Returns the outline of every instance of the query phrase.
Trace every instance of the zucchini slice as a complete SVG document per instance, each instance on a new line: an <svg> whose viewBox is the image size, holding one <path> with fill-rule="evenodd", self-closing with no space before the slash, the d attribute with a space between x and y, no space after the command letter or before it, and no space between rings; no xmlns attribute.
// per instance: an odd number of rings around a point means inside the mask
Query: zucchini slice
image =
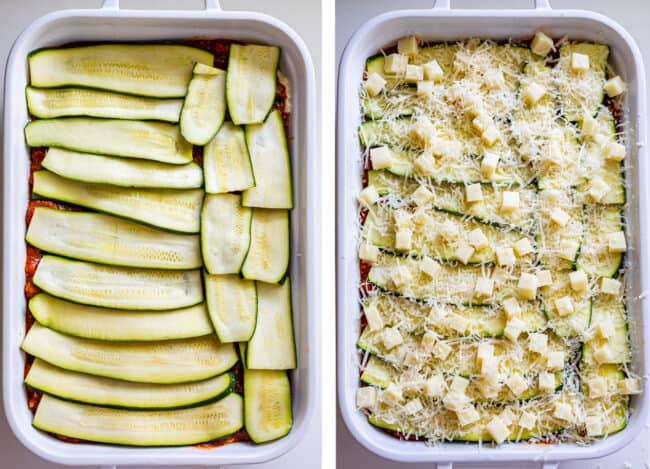
<svg viewBox="0 0 650 469"><path fill-rule="evenodd" d="M156 384L131 382L95 376L62 369L37 358L32 365L25 380L26 384L45 393L76 402L114 407L144 409L162 409L186 407L209 401L218 400L233 391L236 377L230 372L198 382L173 384Z"/></svg>
<svg viewBox="0 0 650 469"><path fill-rule="evenodd" d="M199 337L212 333L213 329L204 303L185 308L166 311L128 311L116 309L94 307L70 302L57 298L45 293L39 293L29 300L29 310L40 324L59 332L73 336L91 339L115 341L151 341Z"/></svg>
<svg viewBox="0 0 650 469"><path fill-rule="evenodd" d="M280 48L274 46L230 44L226 86L226 93L229 113L233 122L238 125L243 124L255 124L264 122L274 103L276 94L276 77L280 54Z"/></svg>
<svg viewBox="0 0 650 469"><path fill-rule="evenodd" d="M579 185L582 178L581 153L576 131L571 125L567 124L553 126L549 133L546 146L542 150L541 157L534 162L538 177L537 185L541 190L549 189L566 190L570 187L575 187Z"/></svg>
<svg viewBox="0 0 650 469"><path fill-rule="evenodd" d="M185 96L195 62L213 65L214 57L210 52L188 46L155 44L147 45L108 44L80 47L43 49L29 55L29 68L31 85L41 88L52 88L71 85L117 91L137 95L156 97L181 97Z"/></svg>
<svg viewBox="0 0 650 469"><path fill-rule="evenodd" d="M230 122L224 122L214 138L204 147L203 162L203 167L205 183L205 189L207 193L221 193L245 190L255 186L255 179L245 137L245 133L242 127L236 126Z"/></svg>
<svg viewBox="0 0 650 469"><path fill-rule="evenodd" d="M153 189L139 189L123 188L110 185L84 183L66 179L48 171L35 171L33 175L33 193L42 197L49 198L82 206L170 230L187 233L198 233L200 229L200 213L203 200L203 191L199 189L175 190Z"/></svg>
<svg viewBox="0 0 650 469"><path fill-rule="evenodd" d="M109 215L97 213L61 210L45 207L36 207L26 234L26 241L37 248L50 253L81 260L105 264L135 267L169 269L194 269L202 266L198 236L166 232Z"/></svg>
<svg viewBox="0 0 650 469"><path fill-rule="evenodd" d="M627 425L629 402L628 396L617 394L618 390L619 382L623 380L625 376L619 365L600 365L581 370L581 389L585 395L584 405L585 417L598 417L602 420L603 426L600 435L592 435L595 437L611 435L623 429ZM588 386L584 380L593 377L600 377L605 379L606 386L609 398L605 397L594 398L589 396ZM615 395L609 395L612 391Z"/></svg>
<svg viewBox="0 0 650 469"><path fill-rule="evenodd" d="M549 325L553 331L561 337L574 336L579 336L585 333L589 326L591 318L592 300L589 292L575 292L571 287L568 271L557 271L553 273L553 281L552 285L542 287L541 294L543 306L549 321ZM562 316L557 312L556 301L567 296L571 299L574 310L574 312L568 316Z"/></svg>
<svg viewBox="0 0 650 469"><path fill-rule="evenodd" d="M52 295L78 303L110 308L140 310L168 310L191 306L203 302L203 294L200 270L185 271L157 270L110 266L77 261L51 255L44 255L40 261L33 279L34 284L46 292Z"/></svg>
<svg viewBox="0 0 650 469"><path fill-rule="evenodd" d="M591 366L599 364L621 364L629 362L631 356L631 352L628 337L628 328L625 315L625 306L623 300L619 297L609 295L599 294L594 297L592 311L592 319L591 323L593 328L597 328L599 323L603 322L612 324L614 328L614 334L608 339L597 336L592 337L585 341L582 356L582 361L584 366ZM602 347L608 347L610 354L604 354L610 356L603 361L598 361L595 352Z"/></svg>
<svg viewBox="0 0 650 469"><path fill-rule="evenodd" d="M253 210L240 205L241 196L237 194L206 194L201 213L201 250L206 269L210 274L227 274L239 272L246 258L251 242L251 225L253 217Z"/></svg>
<svg viewBox="0 0 650 469"><path fill-rule="evenodd" d="M27 106L31 115L44 119L59 117L80 116L118 119L141 120L160 120L174 123L178 122L183 103L182 99L159 99L128 95L106 91L73 87L50 89L41 89L28 86L26 90Z"/></svg>
<svg viewBox="0 0 650 469"><path fill-rule="evenodd" d="M290 382L285 370L260 370L244 369L244 410L246 431L255 443L261 443L275 440L288 434L291 429L293 421Z"/></svg>
<svg viewBox="0 0 650 469"><path fill-rule="evenodd" d="M236 432L243 427L243 400L237 393L231 393L216 402L186 409L164 410L129 410L95 406L65 401L45 394L40 402L32 424L40 430L89 441L134 446L172 446L196 444L217 439Z"/></svg>
<svg viewBox="0 0 650 469"><path fill-rule="evenodd" d="M197 62L194 67L180 116L180 131L185 140L195 145L205 145L214 137L224 121L226 110L225 92L226 72L222 70Z"/></svg>
<svg viewBox="0 0 650 469"><path fill-rule="evenodd" d="M250 246L241 270L243 277L249 279L272 283L278 283L283 279L288 269L290 254L289 212L285 210L272 210L255 208L252 213Z"/></svg>
<svg viewBox="0 0 650 469"><path fill-rule="evenodd" d="M82 117L68 117L64 118L42 119L31 121L25 127L25 135L28 145L33 146L59 147L75 151L149 160L172 164L184 164L192 161L192 145L182 138L178 126L170 123L112 119L102 119Z"/></svg>
<svg viewBox="0 0 650 469"><path fill-rule="evenodd" d="M200 188L203 183L203 175L200 166L192 162L184 165L171 165L158 162L107 156L88 153L81 153L54 147L49 149L42 163L44 168L60 176L81 182L100 183L125 187L181 189Z"/></svg>
<svg viewBox="0 0 650 469"><path fill-rule="evenodd" d="M123 342L101 341L74 337L62 334L35 323L29 330L21 346L25 352L61 368L93 375L144 383L181 383L206 379L220 374L230 369L238 360L233 344L221 344L213 334L195 338L149 342Z"/></svg>
<svg viewBox="0 0 650 469"><path fill-rule="evenodd" d="M293 208L291 165L282 117L279 111L273 111L262 125L246 125L246 142L250 155L253 171L255 175L255 186L244 191L242 195L242 205L251 207L274 208L282 208L289 209Z"/></svg>
<svg viewBox="0 0 650 469"><path fill-rule="evenodd" d="M360 378L360 381L366 384L376 386L382 389L386 388L390 383L394 381L394 377L397 371L394 367L385 361L373 355L370 355L367 361Z"/></svg>
<svg viewBox="0 0 650 469"><path fill-rule="evenodd" d="M204 274L204 278L206 301L209 315L219 340L223 343L248 341L252 336L256 326L257 312L257 289L254 281L246 280L236 275L214 275Z"/></svg>
<svg viewBox="0 0 650 469"><path fill-rule="evenodd" d="M254 333L247 346L246 364L249 369L278 370L294 369L296 365L296 357L292 315L290 280L288 276L281 285L276 285L257 282L258 304L257 323Z"/></svg>
<svg viewBox="0 0 650 469"><path fill-rule="evenodd" d="M591 204L583 206L584 228L584 238L577 261L577 266L591 276L596 277L612 277L618 272L623 260L623 253L613 253L608 250L606 239L608 234L623 231L623 218L622 207L617 205L600 205Z"/></svg>
<svg viewBox="0 0 650 469"><path fill-rule="evenodd" d="M542 264L552 270L572 270L577 259L584 236L583 215L582 206L574 200L568 193L557 190L548 190L539 192L540 207L537 214L539 230L536 235L538 255ZM557 207L561 208L570 218L564 226L560 226L551 219L552 211Z"/></svg>

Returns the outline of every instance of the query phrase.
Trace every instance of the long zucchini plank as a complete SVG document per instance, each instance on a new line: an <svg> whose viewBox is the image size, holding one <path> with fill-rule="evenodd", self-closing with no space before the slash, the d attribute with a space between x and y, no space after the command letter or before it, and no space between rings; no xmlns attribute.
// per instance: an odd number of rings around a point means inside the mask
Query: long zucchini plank
<svg viewBox="0 0 650 469"><path fill-rule="evenodd" d="M245 426L248 434L255 443L261 443L275 440L288 434L291 429L293 423L290 382L286 371L280 370L255 370L244 368L244 404Z"/></svg>
<svg viewBox="0 0 650 469"><path fill-rule="evenodd" d="M230 122L224 122L214 138L204 147L203 162L203 167L205 183L205 189L207 193L221 193L245 190L255 186L255 178L243 128L236 126Z"/></svg>
<svg viewBox="0 0 650 469"><path fill-rule="evenodd" d="M246 342L250 340L256 328L257 314L257 289L254 281L243 279L237 275L210 275L205 273L204 278L206 301L209 315L219 340L223 343L234 342Z"/></svg>
<svg viewBox="0 0 650 469"><path fill-rule="evenodd" d="M289 210L275 210L254 208L250 231L251 240L249 249L241 271L242 276L248 279L271 283L278 283L283 279L288 269L290 253Z"/></svg>
<svg viewBox="0 0 650 469"><path fill-rule="evenodd" d="M102 265L73 260L51 255L44 255L40 261L33 279L34 284L51 295L78 303L102 307L137 310L167 310L191 306L203 302L203 293L200 270L181 271L167 270L156 270Z"/></svg>
<svg viewBox="0 0 650 469"><path fill-rule="evenodd" d="M33 192L37 195L79 205L162 228L187 233L198 233L200 229L200 213L203 200L203 191L199 189L175 190L123 188L109 185L84 183L66 179L48 171L36 171L33 175Z"/></svg>
<svg viewBox="0 0 650 469"><path fill-rule="evenodd" d="M59 148L49 148L42 164L44 168L62 177L82 182L101 183L125 187L154 188L180 189L199 188L203 183L203 177L201 167L193 162L182 165L170 165L165 163L76 152Z"/></svg>
<svg viewBox="0 0 650 469"><path fill-rule="evenodd" d="M61 210L45 207L36 207L26 234L26 242L44 251L66 257L105 264L135 267L169 269L194 269L202 266L198 236L172 233L153 228L105 214Z"/></svg>
<svg viewBox="0 0 650 469"><path fill-rule="evenodd" d="M35 359L24 382L33 388L60 398L77 402L113 407L147 409L164 409L190 406L224 397L234 389L235 379L233 373L226 373L198 382L174 384L160 384L138 383L94 376L67 370L54 366L40 359Z"/></svg>
<svg viewBox="0 0 650 469"><path fill-rule="evenodd" d="M136 120L157 120L171 122L178 122L183 103L182 99L159 99L135 96L105 91L74 87L50 89L41 89L28 86L26 90L27 104L30 114L42 119L59 117L80 116Z"/></svg>
<svg viewBox="0 0 650 469"><path fill-rule="evenodd" d="M24 130L27 144L31 146L61 147L69 150L157 161L172 164L184 164L192 161L192 145L183 139L177 125L160 122L150 122L133 120L103 119L80 117L68 117L64 118L42 119L28 122Z"/></svg>
<svg viewBox="0 0 650 469"><path fill-rule="evenodd" d="M144 383L181 383L206 379L220 374L230 369L238 360L233 344L221 344L213 334L195 338L149 342L123 342L101 341L74 337L62 334L35 323L29 330L21 346L25 352L61 368L93 375Z"/></svg>
<svg viewBox="0 0 650 469"><path fill-rule="evenodd" d="M29 310L37 321L44 326L68 335L91 339L115 341L151 341L197 337L212 333L213 329L204 302L187 308L165 311L131 311L82 305L62 300L45 293L39 293L29 300Z"/></svg>
<svg viewBox="0 0 650 469"><path fill-rule="evenodd" d="M577 261L578 268L585 271L589 275L595 277L612 277L618 272L623 260L623 253L615 253L609 252L607 244L607 237L610 233L623 232L623 218L622 207L617 205L598 205L590 204L583 207L584 230L584 237Z"/></svg>
<svg viewBox="0 0 650 469"><path fill-rule="evenodd" d="M590 324L592 305L591 294L589 291L577 292L572 289L569 278L569 272L565 271L557 271L553 273L553 283L548 286L542 287L541 292L542 303L549 321L549 327L557 334L562 337L573 336L580 336L586 332ZM568 296L571 300L574 312L566 316L559 315L555 301Z"/></svg>
<svg viewBox="0 0 650 469"><path fill-rule="evenodd" d="M212 53L187 46L155 44L149 45L108 44L91 46L56 49L46 49L37 51L29 55L30 78L32 86L48 88L72 85L111 90L137 95L157 97L185 97L194 64L198 62L212 66L214 59Z"/></svg>
<svg viewBox="0 0 650 469"><path fill-rule="evenodd" d="M238 394L233 393L213 403L187 409L173 410L127 410L93 406L64 401L45 394L40 402L32 424L38 429L70 437L97 442L135 446L168 446L189 445L213 440L234 433L243 427L243 400Z"/></svg>

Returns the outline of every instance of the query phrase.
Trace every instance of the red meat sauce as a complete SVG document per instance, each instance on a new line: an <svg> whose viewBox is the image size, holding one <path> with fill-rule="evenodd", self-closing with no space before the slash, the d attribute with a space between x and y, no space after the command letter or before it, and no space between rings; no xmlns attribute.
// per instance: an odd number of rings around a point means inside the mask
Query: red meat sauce
<svg viewBox="0 0 650 469"><path fill-rule="evenodd" d="M33 182L33 173L43 169L42 162L47 152L47 148L39 147L30 148L30 164L29 187L30 200L26 212L26 227L30 224L35 208L39 206L74 211L83 210L83 208L70 204L57 202L49 200L35 199L32 192ZM174 42L210 51L214 54L214 67L226 70L228 63L228 55L230 44L237 42L225 39L194 39ZM42 256L41 251L37 248L26 243L25 282L24 293L27 301L41 290L33 284L33 277ZM288 102L288 91L285 85L278 80L276 87L276 96L273 108L281 113L288 141L292 139L290 132L290 114L287 107ZM244 428L234 434L209 442L202 443L194 447L206 450L232 443L252 441ZM31 412L35 413L42 396L41 392L26 385L26 393L27 405ZM234 392L243 393L243 370L240 361L232 370L236 379ZM193 160L198 164L202 164L203 148L198 146L193 146ZM93 443L57 434L50 434L55 438L70 443ZM30 329L35 320L28 306L26 310L26 332ZM34 360L33 356L26 354L24 373L26 377ZM77 42L62 47L67 47L96 44L86 42ZM171 41L164 41L160 43L175 43Z"/></svg>

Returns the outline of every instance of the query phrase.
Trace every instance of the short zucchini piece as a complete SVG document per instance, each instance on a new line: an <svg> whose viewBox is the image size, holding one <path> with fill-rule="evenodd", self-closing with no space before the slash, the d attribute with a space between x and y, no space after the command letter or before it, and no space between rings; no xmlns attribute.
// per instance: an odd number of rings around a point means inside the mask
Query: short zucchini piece
<svg viewBox="0 0 650 469"><path fill-rule="evenodd" d="M198 235L178 234L160 230L109 215L97 213L61 210L45 207L36 207L27 231L26 238L28 243L46 252L76 259L105 264L135 267L169 269L196 269L202 266Z"/></svg>
<svg viewBox="0 0 650 469"><path fill-rule="evenodd" d="M251 240L249 249L241 271L244 278L272 283L278 283L283 279L288 269L290 253L289 212L285 210L272 210L255 208L253 212L251 227Z"/></svg>
<svg viewBox="0 0 650 469"><path fill-rule="evenodd" d="M129 410L100 407L61 400L45 394L40 402L33 421L34 427L44 431L95 442L134 446L167 446L190 445L214 440L234 433L243 427L243 400L237 393L230 393L224 398L212 403L187 409L165 410Z"/></svg>
<svg viewBox="0 0 650 469"><path fill-rule="evenodd" d="M33 175L33 191L36 195L82 206L144 223L165 229L186 233L198 233L200 229L200 215L203 198L203 191L199 189L176 190L123 188L110 185L77 182L59 176L48 171L36 171Z"/></svg>
<svg viewBox="0 0 650 469"><path fill-rule="evenodd" d="M33 279L34 284L51 295L78 303L110 308L140 310L168 310L191 306L203 302L203 294L200 270L185 271L159 270L109 266L78 261L51 255L44 255L40 261Z"/></svg>
<svg viewBox="0 0 650 469"><path fill-rule="evenodd" d="M214 137L224 121L226 109L225 90L226 72L222 70L200 63L194 65L192 79L191 79L180 116L180 129L184 139L195 145L205 145Z"/></svg>
<svg viewBox="0 0 650 469"><path fill-rule="evenodd" d="M585 342L582 355L582 362L583 366L590 366L598 364L623 364L629 362L631 355L630 345L628 335L628 327L625 315L625 306L622 298L615 296L600 294L593 299L592 318L591 324L592 328L596 328L600 322L613 324L614 329L614 333L609 339L605 339L599 336L592 337ZM608 347L610 350L609 358L604 362L599 362L595 355L597 349L604 346Z"/></svg>
<svg viewBox="0 0 650 469"><path fill-rule="evenodd" d="M283 370L260 370L244 369L244 410L246 431L255 443L261 443L275 440L288 434L291 429L293 420L292 414L291 389L287 372Z"/></svg>
<svg viewBox="0 0 650 469"><path fill-rule="evenodd" d="M580 184L582 175L581 162L581 151L575 128L568 124L554 125L548 136L547 148L543 148L541 157L535 162L538 175L538 189L549 189L566 190L570 187L575 187ZM553 154L558 149L561 156Z"/></svg>
<svg viewBox="0 0 650 469"><path fill-rule="evenodd" d="M192 161L192 145L182 138L178 126L171 123L113 119L102 119L82 117L68 117L64 118L42 119L29 122L25 128L25 135L28 146L58 147L75 151L149 160L172 164L184 164Z"/></svg>
<svg viewBox="0 0 650 469"><path fill-rule="evenodd" d="M159 99L136 96L92 89L68 87L69 88L41 89L28 86L26 90L27 106L31 115L43 119L74 116L80 116L119 119L140 120L159 120L173 123L178 122L183 103L182 99Z"/></svg>
<svg viewBox="0 0 650 469"><path fill-rule="evenodd" d="M199 382L172 384L156 384L131 382L95 376L66 370L52 365L40 359L35 359L24 382L35 389L60 398L82 403L124 408L149 409L164 409L186 407L209 401L218 400L234 390L235 379L233 373L226 373Z"/></svg>
<svg viewBox="0 0 650 469"><path fill-rule="evenodd" d="M296 357L292 315L290 279L287 277L281 285L275 285L257 282L258 307L257 322L254 334L248 343L246 363L248 368L252 369L275 370L281 370L292 369L296 367Z"/></svg>
<svg viewBox="0 0 650 469"><path fill-rule="evenodd" d="M36 320L42 325L64 334L83 338L113 341L152 341L200 337L213 332L213 327L208 315L205 302L185 308L166 311L131 311L82 305L57 298L45 293L39 293L29 300L29 309Z"/></svg>
<svg viewBox="0 0 650 469"><path fill-rule="evenodd" d="M45 49L34 52L29 57L29 68L31 85L41 88L51 88L74 85L83 87L110 90L136 95L156 97L181 97L185 96L195 62L213 65L214 57L210 52L188 46L155 44L147 45L108 44L80 47Z"/></svg>
<svg viewBox="0 0 650 469"><path fill-rule="evenodd" d="M623 253L613 253L608 250L606 239L610 233L623 232L623 218L622 207L617 205L600 205L591 204L583 206L584 230L584 237L576 265L592 277L612 277L618 272L623 260Z"/></svg>
<svg viewBox="0 0 650 469"><path fill-rule="evenodd" d="M213 334L195 338L149 342L118 342L94 340L74 337L62 334L35 323L29 330L21 346L25 352L61 368L93 375L144 383L181 383L206 379L224 373L237 363L238 357L232 344L221 344Z"/></svg>
<svg viewBox="0 0 650 469"><path fill-rule="evenodd" d="M557 334L562 337L575 336L580 336L587 332L591 319L592 305L591 295L589 291L581 292L574 291L571 287L568 271L553 271L553 284L541 288L542 303L548 319L550 328ZM555 301L568 296L571 300L574 312L567 316L563 316L558 313Z"/></svg>
<svg viewBox="0 0 650 469"><path fill-rule="evenodd" d="M219 193L241 191L255 186L255 179L247 146L244 129L229 122L224 122L214 138L204 147L203 160L203 167L205 183L205 189L207 193Z"/></svg>
<svg viewBox="0 0 650 469"><path fill-rule="evenodd" d="M273 46L232 44L229 51L226 90L228 108L233 124L255 124L264 122L274 103L276 92L276 76L280 55L280 48Z"/></svg>
<svg viewBox="0 0 650 469"><path fill-rule="evenodd" d="M223 343L236 342L247 342L252 336L255 330L257 315L257 289L254 281L243 279L237 275L210 275L206 273L204 278L206 301L209 315L219 340Z"/></svg>
<svg viewBox="0 0 650 469"><path fill-rule="evenodd" d="M268 208L289 209L293 208L293 201L291 171L291 164L282 117L279 111L273 111L262 125L246 125L246 141L255 177L255 187L245 190L242 195L242 202L243 206Z"/></svg>
<svg viewBox="0 0 650 469"><path fill-rule="evenodd" d="M49 149L42 163L44 168L65 178L83 182L108 184L124 187L181 189L200 188L203 183L203 175L200 166L193 162L182 165L172 165L158 162L107 156L88 153L81 153L54 147Z"/></svg>
<svg viewBox="0 0 650 469"><path fill-rule="evenodd" d="M237 194L206 194L201 213L201 247L204 263L207 271L212 274L230 274L239 272L246 258L251 242L251 226L253 215L253 210L240 205L241 197Z"/></svg>
<svg viewBox="0 0 650 469"><path fill-rule="evenodd" d="M398 371L388 363L381 359L373 355L370 355L359 380L365 384L377 386L382 389L386 388L392 381L395 373Z"/></svg>
<svg viewBox="0 0 650 469"><path fill-rule="evenodd" d="M540 207L537 215L539 228L536 234L537 248L540 261L544 266L553 270L572 270L579 254L580 248L584 238L583 213L582 206L569 194L562 191L550 190L539 192ZM561 226L553 221L551 215L553 210L557 205L570 217L565 226Z"/></svg>

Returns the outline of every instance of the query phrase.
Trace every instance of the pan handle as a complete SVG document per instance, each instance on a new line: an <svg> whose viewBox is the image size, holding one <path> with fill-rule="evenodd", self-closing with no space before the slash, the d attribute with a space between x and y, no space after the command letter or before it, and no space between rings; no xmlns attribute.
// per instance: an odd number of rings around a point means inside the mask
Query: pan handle
<svg viewBox="0 0 650 469"><path fill-rule="evenodd" d="M434 0L433 5L433 9L450 10L451 8L450 4L452 0ZM538 10L542 10L551 9L550 5L549 0L533 0L534 4L534 9Z"/></svg>
<svg viewBox="0 0 650 469"><path fill-rule="evenodd" d="M559 468L559 464L557 463L544 462L541 466L542 469L557 469Z"/></svg>
<svg viewBox="0 0 650 469"><path fill-rule="evenodd" d="M452 469L453 466L452 463L448 462L449 463L437 463L436 465L436 469Z"/></svg>
<svg viewBox="0 0 650 469"><path fill-rule="evenodd" d="M204 6L206 11L218 11L222 10L219 0L204 0L205 2ZM111 10L119 10L119 0L104 0L101 7L102 9Z"/></svg>

